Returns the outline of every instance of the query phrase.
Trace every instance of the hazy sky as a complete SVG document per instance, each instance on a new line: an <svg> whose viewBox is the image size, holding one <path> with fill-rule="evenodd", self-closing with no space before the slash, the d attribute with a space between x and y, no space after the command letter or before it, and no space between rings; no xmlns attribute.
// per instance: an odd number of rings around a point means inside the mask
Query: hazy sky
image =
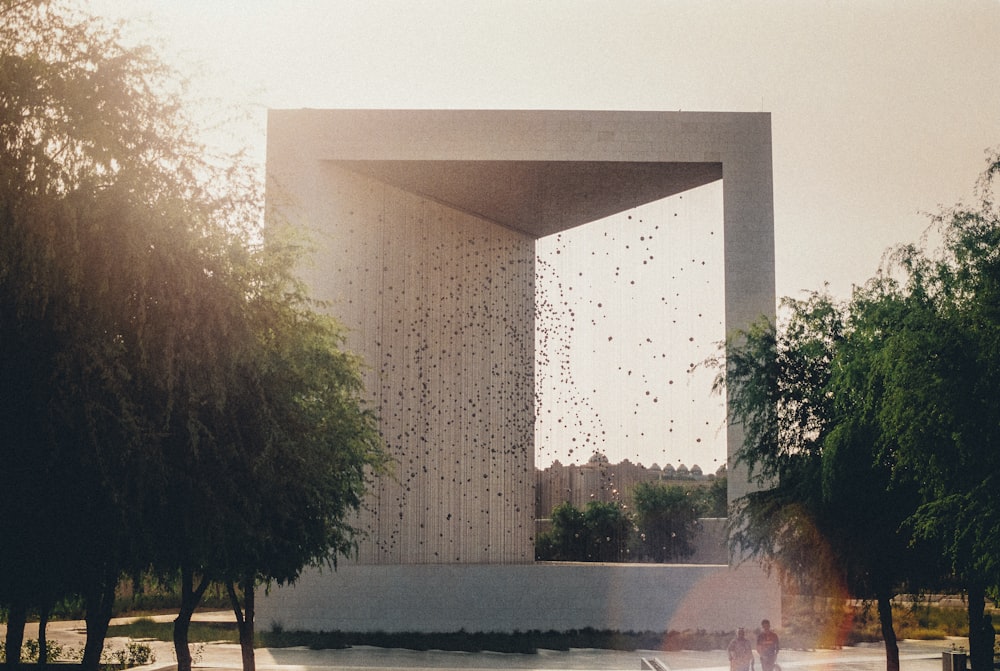
<svg viewBox="0 0 1000 671"><path fill-rule="evenodd" d="M781 297L828 284L841 297L872 275L886 246L917 239L927 222L925 213L970 197L972 185L985 164L984 150L1000 145L1000 0L918 2L780 2L577 0L475 1L201 0L89 0L93 13L139 20L140 39L159 39L171 61L194 78L197 90L251 110L254 121L241 131L261 155L266 108L408 108L770 111L773 143L777 292ZM605 329L586 336L574 330L572 352L599 358L602 372L643 365L641 385L614 387L617 405L601 406L592 368L578 361L569 395L548 399L580 437L605 432L608 456L652 463L697 463L707 470L725 458L716 418L664 400L692 379L659 367L641 347L655 326L632 331L640 343L610 356L586 338L604 338ZM693 227L680 237L685 244L706 244L700 235L715 223L718 196L708 192L634 216L650 221L679 212ZM608 277L621 262L612 260L608 266L576 260L593 278ZM687 324L668 337L690 342L696 324L713 320L689 315ZM618 319L609 309L577 318L582 325ZM628 315L665 315L648 307L665 296L654 294ZM541 447L539 463L566 453L564 444ZM626 305L634 294L610 282L599 282ZM654 250L661 273L677 271L662 251ZM700 405L708 390L693 389L685 402ZM569 240L547 242L549 252L571 249ZM683 371L694 354L687 351L673 364ZM713 337L710 328L695 339L705 347ZM572 243L573 253L589 254L581 241ZM670 418L688 427L670 434ZM644 406L646 393L659 399L655 407ZM703 301L686 300L697 316ZM540 437L550 421L540 412ZM604 301L587 293L584 304ZM710 249L697 247L711 265ZM657 331L658 346L669 336Z"/></svg>

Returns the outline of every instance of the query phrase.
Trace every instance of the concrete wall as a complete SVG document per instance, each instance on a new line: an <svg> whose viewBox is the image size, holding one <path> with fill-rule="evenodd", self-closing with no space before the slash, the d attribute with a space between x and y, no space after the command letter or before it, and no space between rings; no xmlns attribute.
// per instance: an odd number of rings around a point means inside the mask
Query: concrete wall
<svg viewBox="0 0 1000 671"><path fill-rule="evenodd" d="M534 242L523 234L327 163L316 167L317 197L312 208L313 238L317 245L316 262L304 273L315 297L330 302L333 313L350 327L346 347L363 355L368 366L365 384L380 415L382 434L393 461L391 476L377 479L359 524L366 532L359 548L359 563L505 563L533 561L534 476L533 381L534 325Z"/></svg>
<svg viewBox="0 0 1000 671"><path fill-rule="evenodd" d="M368 180L369 197L364 222L378 221L387 256L379 258L374 243L345 270L349 276L366 267L385 268L395 290L414 279L418 287L450 282L452 276L403 252L405 246L407 221L394 221L397 216L411 217L414 209L378 185L395 184L398 192L417 195L454 212L475 213L480 226L485 222L525 234L527 241L721 178L724 183L725 328L728 333L775 309L772 173L770 115L702 112L394 110L273 110L269 113L267 170L269 215L311 222L319 228L334 224L337 237L345 231L323 210L340 217L352 210L330 209L337 194L328 164L333 161ZM743 441L738 425L728 427L730 500L748 491L747 474L731 459ZM428 237L420 249L440 251L439 260L447 259L447 249L435 246L459 238L437 237L432 216L424 219ZM530 350L507 361L532 357L532 341L506 340L503 329L490 331L491 339ZM408 387L396 386L391 402L411 406L415 399ZM461 298L492 319L491 304L468 294ZM481 253L477 260L500 270L508 252L487 260ZM360 350L377 369L384 367L380 352ZM438 448L461 453L463 446L443 443ZM492 272L482 267L474 269L484 281ZM442 328L434 318L423 323L431 329ZM528 286L508 287L516 294L525 294ZM519 369L509 368L501 374L523 376ZM398 318L387 304L386 320ZM473 289L477 283L470 277L463 287ZM485 324L477 329L483 334L493 327ZM522 309L511 304L512 315Z"/></svg>
<svg viewBox="0 0 1000 671"><path fill-rule="evenodd" d="M295 586L276 589L257 604L257 628L264 631L280 624L285 630L419 632L486 632L563 631L588 627L621 631L732 631L739 625L753 626L764 617L780 622L780 598L773 585L754 567L736 569L723 565L627 565L579 563L537 563L533 565L470 565L344 566L335 571L308 571Z"/></svg>
<svg viewBox="0 0 1000 671"><path fill-rule="evenodd" d="M348 344L371 366L367 381L396 470L378 482L361 523L369 532L357 563L326 574L307 573L300 584L259 598L259 624L312 629L520 630L593 627L618 629L725 628L779 614L776 586L760 582L759 571L734 571L727 567L569 566L533 565L533 343L534 239L721 178L724 182L726 332L775 310L770 117L766 114L620 112L390 110L282 110L269 113L266 203L270 222L286 219L313 232L319 250L306 279L350 330ZM731 461L743 438L737 426L728 429L730 499L750 488L746 474Z"/></svg>

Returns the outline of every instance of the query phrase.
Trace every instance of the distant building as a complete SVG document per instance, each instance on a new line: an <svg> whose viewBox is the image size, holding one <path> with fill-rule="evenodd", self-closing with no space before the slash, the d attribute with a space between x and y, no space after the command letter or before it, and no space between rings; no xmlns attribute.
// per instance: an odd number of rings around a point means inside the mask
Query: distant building
<svg viewBox="0 0 1000 671"><path fill-rule="evenodd" d="M578 508L584 508L589 501L619 501L627 507L632 507L632 492L637 483L662 481L681 486L694 486L702 484L706 481L726 474L726 465L721 466L715 474L704 475L698 464L688 468L682 464L675 469L670 463L662 469L655 464L648 468L640 464L634 464L627 459L612 465L604 454L597 452L583 465L563 465L557 460L545 469L536 469L535 506L535 518L540 521L549 518L553 509L566 501Z"/></svg>
<svg viewBox="0 0 1000 671"><path fill-rule="evenodd" d="M597 452L583 465L563 465L557 460L545 469L536 469L535 506L536 536L551 529L551 513L556 506L568 503L581 510L591 501L620 502L627 510L633 507L633 490L639 482L661 482L667 485L687 487L704 486L716 478L727 476L726 466L722 465L714 474L704 475L698 464L688 468L682 464L675 468L669 464L662 469L655 464L648 468L640 464L634 464L627 459L612 465L604 454ZM694 542L695 553L684 561L695 564L727 563L728 551L725 545L725 518L704 518L699 521L700 531Z"/></svg>

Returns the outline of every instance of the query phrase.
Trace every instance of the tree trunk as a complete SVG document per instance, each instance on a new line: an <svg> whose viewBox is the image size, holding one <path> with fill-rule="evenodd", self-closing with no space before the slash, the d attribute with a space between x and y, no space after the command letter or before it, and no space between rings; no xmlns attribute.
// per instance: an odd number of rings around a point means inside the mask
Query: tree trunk
<svg viewBox="0 0 1000 671"><path fill-rule="evenodd" d="M15 600L8 606L7 629L5 645L7 665L12 668L19 664L21 651L24 640L24 635L27 613L27 608L25 604Z"/></svg>
<svg viewBox="0 0 1000 671"><path fill-rule="evenodd" d="M985 589L981 584L973 583L968 586L969 653L972 671L993 671L993 651L995 640L995 635L990 617L985 613Z"/></svg>
<svg viewBox="0 0 1000 671"><path fill-rule="evenodd" d="M900 671L900 663L898 643L893 625L893 619L890 592L878 593L877 602L880 625L885 647L886 661L886 671Z"/></svg>
<svg viewBox="0 0 1000 671"><path fill-rule="evenodd" d="M243 671L255 671L254 628L255 607L254 602L254 591L255 579L246 577L240 584L244 597L244 604L241 609L239 597L233 581L228 581L226 585L237 621L241 648Z"/></svg>
<svg viewBox="0 0 1000 671"><path fill-rule="evenodd" d="M187 567L181 570L181 605L173 629L173 640L177 662L177 671L191 671L193 661L189 645L189 630L193 615L209 583L208 577L203 576L197 588L194 587L194 580L193 571Z"/></svg>
<svg viewBox="0 0 1000 671"><path fill-rule="evenodd" d="M94 585L87 595L86 600L86 641L81 666L84 671L99 671L103 648L113 610L117 575L113 574L106 575L102 585Z"/></svg>
<svg viewBox="0 0 1000 671"><path fill-rule="evenodd" d="M43 667L47 665L48 661L47 628L48 619L51 608L47 603L40 608L38 630L38 643L39 649L38 664Z"/></svg>

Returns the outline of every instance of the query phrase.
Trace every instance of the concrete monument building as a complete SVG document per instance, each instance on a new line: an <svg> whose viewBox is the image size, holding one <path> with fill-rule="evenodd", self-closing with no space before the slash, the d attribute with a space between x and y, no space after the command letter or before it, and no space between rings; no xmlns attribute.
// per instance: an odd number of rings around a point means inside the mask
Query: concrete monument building
<svg viewBox="0 0 1000 671"><path fill-rule="evenodd" d="M300 585L261 596L258 619L292 628L359 630L367 628L490 631L582 627L650 629L676 622L693 584L747 583L746 573L726 567L688 567L686 576L663 577L663 567L555 567L534 564L534 240L721 179L724 196L725 327L728 332L775 310L770 115L764 114L656 112L359 110L272 110L268 118L267 213L308 228L317 251L304 276L314 292L349 329L347 347L363 356L368 366L366 381L394 467L392 476L379 478L359 523L366 531L356 559L331 572L307 574ZM632 599L630 606L601 607L612 615L582 616L592 605L571 601L583 582L593 598ZM542 598L564 610L539 614L537 627L523 617L525 606ZM775 597L765 585L741 590L776 613ZM746 491L746 475L729 463L730 499ZM648 615L642 615L651 579L664 588ZM685 625L715 629L727 625L688 613ZM740 434L729 427L729 455L739 446Z"/></svg>

